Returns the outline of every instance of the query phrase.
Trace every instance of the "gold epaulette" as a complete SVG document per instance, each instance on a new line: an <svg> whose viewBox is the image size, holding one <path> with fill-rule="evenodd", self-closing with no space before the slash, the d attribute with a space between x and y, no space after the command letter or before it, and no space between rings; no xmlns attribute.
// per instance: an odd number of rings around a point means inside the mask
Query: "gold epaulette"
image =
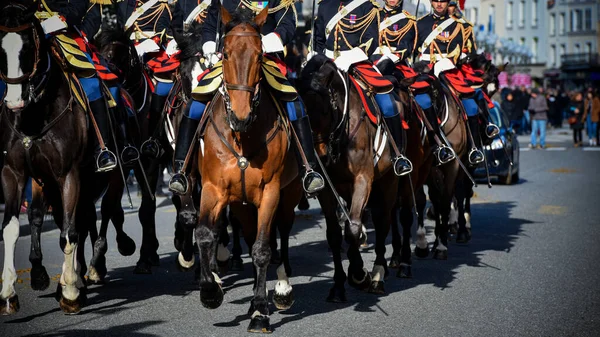
<svg viewBox="0 0 600 337"><path fill-rule="evenodd" d="M417 21L421 20L428 16L430 14L426 14L422 16L417 19Z"/></svg>
<svg viewBox="0 0 600 337"><path fill-rule="evenodd" d="M406 11L408 10L403 10L403 13L407 16L405 17L411 20L416 20L416 16L411 15L410 12Z"/></svg>
<svg viewBox="0 0 600 337"><path fill-rule="evenodd" d="M120 2L122 0L89 0L89 3L93 5L99 4L100 5L110 5L114 3Z"/></svg>
<svg viewBox="0 0 600 337"><path fill-rule="evenodd" d="M382 6L375 0L370 0L370 1L374 6L378 8L382 8Z"/></svg>
<svg viewBox="0 0 600 337"><path fill-rule="evenodd" d="M271 8L268 9L268 13L271 14L278 12L279 10L293 6L296 0L281 0L279 5L275 7ZM252 1L250 0L241 0L240 2L247 8L251 10L256 13L258 13L263 10L262 9L254 6L252 6Z"/></svg>

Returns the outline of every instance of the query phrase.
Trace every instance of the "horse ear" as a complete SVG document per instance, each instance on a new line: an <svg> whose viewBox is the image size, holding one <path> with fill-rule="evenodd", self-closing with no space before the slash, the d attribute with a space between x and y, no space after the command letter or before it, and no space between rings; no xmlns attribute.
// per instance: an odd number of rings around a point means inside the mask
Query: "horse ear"
<svg viewBox="0 0 600 337"><path fill-rule="evenodd" d="M507 62L505 64L498 66L499 73L500 72L501 72L505 71L506 67L510 64Z"/></svg>
<svg viewBox="0 0 600 337"><path fill-rule="evenodd" d="M225 7L221 5L221 19L224 26L228 26L227 25L232 19L232 18L231 14L227 11Z"/></svg>
<svg viewBox="0 0 600 337"><path fill-rule="evenodd" d="M268 6L267 6L255 17L254 21L255 23L258 27L262 27L266 21L268 16Z"/></svg>

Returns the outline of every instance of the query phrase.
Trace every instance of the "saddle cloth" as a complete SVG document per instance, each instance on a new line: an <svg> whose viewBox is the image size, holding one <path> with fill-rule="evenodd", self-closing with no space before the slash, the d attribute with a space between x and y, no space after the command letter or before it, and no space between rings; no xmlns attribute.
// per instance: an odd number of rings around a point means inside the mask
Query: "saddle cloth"
<svg viewBox="0 0 600 337"><path fill-rule="evenodd" d="M391 92L395 88L392 82L382 76L374 67L371 63L364 62L360 62L352 66L350 74L354 79L358 80L364 84L369 90L375 93L382 94Z"/></svg>

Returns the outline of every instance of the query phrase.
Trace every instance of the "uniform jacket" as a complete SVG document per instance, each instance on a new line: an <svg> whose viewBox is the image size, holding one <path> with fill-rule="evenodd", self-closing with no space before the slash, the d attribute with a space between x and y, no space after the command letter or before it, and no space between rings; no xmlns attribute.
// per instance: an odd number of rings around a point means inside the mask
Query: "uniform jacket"
<svg viewBox="0 0 600 337"><path fill-rule="evenodd" d="M437 34L435 39L423 50L421 50L423 43L434 29L435 29L450 17L446 16L439 16L433 13L431 13L418 20L417 24L418 36L415 53L419 53L425 55L446 54L455 64L463 53L470 53L475 51L476 47L472 34L472 26L463 19L453 17L456 21ZM437 57L432 57L431 64L440 59Z"/></svg>
<svg viewBox="0 0 600 337"><path fill-rule="evenodd" d="M380 24L383 23L389 27L379 31L379 45L389 47L403 60L413 55L416 46L417 38L417 33L416 18L406 11L395 9L389 10L384 7L380 13ZM392 21L386 22L389 18L401 13L405 13L406 18L393 22Z"/></svg>
<svg viewBox="0 0 600 337"><path fill-rule="evenodd" d="M133 32L139 32L146 31L159 33L163 32L167 32L170 27L172 16L172 11L166 0L159 0L158 2L138 18L134 27ZM149 0L124 0L118 3L118 13L117 13L119 25L123 27L136 8L140 7ZM159 17L153 17L155 16L150 14L155 12L160 12ZM143 36L147 38L152 36Z"/></svg>

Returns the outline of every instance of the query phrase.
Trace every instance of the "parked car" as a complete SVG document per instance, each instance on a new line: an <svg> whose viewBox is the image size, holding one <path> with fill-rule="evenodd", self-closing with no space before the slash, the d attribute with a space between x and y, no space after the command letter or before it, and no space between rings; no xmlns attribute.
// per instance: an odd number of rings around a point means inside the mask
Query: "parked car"
<svg viewBox="0 0 600 337"><path fill-rule="evenodd" d="M518 140L514 130L510 127L510 123L507 117L502 110L498 102L494 101L494 108L490 109L490 120L500 128L500 134L492 142L490 146L485 146L485 154L487 159L490 176L494 176L498 178L500 183L508 185L519 182L519 162L520 152ZM484 163L477 167L474 173L474 178L486 178L486 172ZM506 151L502 148L504 143ZM512 159L513 165L509 165Z"/></svg>

